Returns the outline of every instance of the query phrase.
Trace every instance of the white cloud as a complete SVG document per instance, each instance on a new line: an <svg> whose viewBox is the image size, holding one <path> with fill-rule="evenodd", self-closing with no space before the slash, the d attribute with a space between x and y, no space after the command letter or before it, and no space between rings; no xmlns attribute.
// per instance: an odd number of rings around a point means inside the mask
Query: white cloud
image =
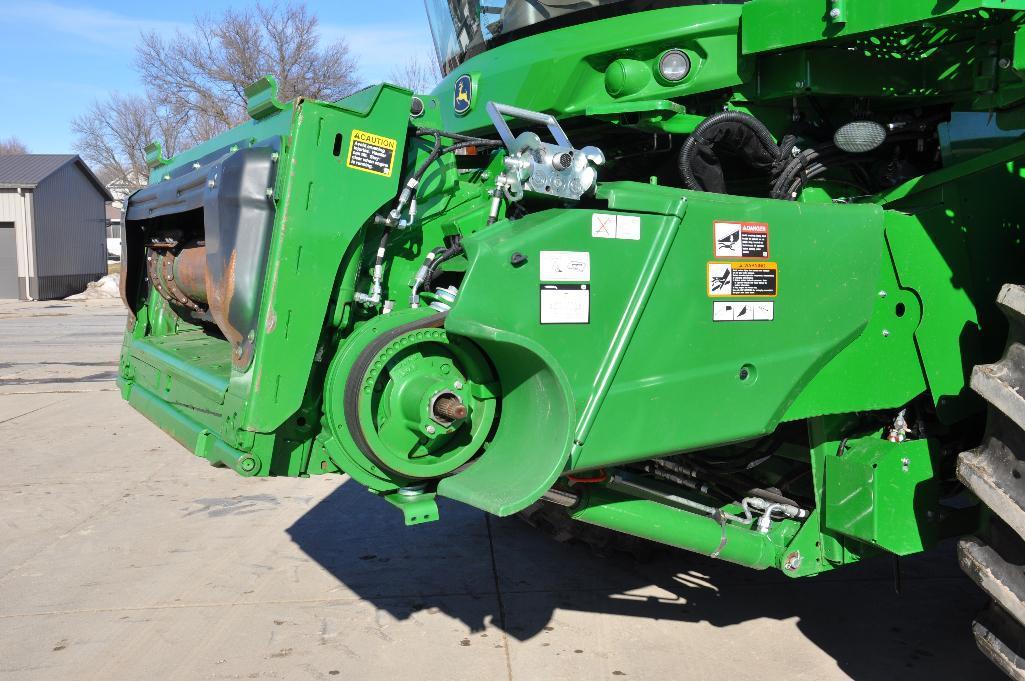
<svg viewBox="0 0 1025 681"><path fill-rule="evenodd" d="M321 39L326 43L344 40L359 63L361 77L369 84L385 80L394 68L403 64L412 57L434 60L434 50L429 29L425 21L420 28L399 28L383 24L378 25L374 24L343 26L331 24L320 24Z"/></svg>
<svg viewBox="0 0 1025 681"><path fill-rule="evenodd" d="M187 29L189 24L140 18L100 9L77 5L65 5L44 0L17 3L6 6L0 14L0 25L7 23L18 26L34 25L50 31L72 36L94 45L121 50L129 50L133 48L142 33L153 31L163 34L173 33L177 29Z"/></svg>

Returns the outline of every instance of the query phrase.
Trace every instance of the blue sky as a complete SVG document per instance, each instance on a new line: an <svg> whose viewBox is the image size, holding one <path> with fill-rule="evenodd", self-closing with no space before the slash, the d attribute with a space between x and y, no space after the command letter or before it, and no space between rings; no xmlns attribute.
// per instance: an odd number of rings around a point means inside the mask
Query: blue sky
<svg viewBox="0 0 1025 681"><path fill-rule="evenodd" d="M121 0L0 0L0 65L0 94L0 138L19 137L33 153L63 153L72 151L70 121L96 99L103 99L110 91L137 92L143 87L132 67L134 47L142 30L172 35L176 29L187 29L197 14L215 13L222 8L245 6L246 0L178 0L168 3ZM365 82L383 81L394 65L415 54L431 55L430 36L422 0L336 0L326 1L307 0L307 7L319 16L324 39L344 37L359 61L361 76Z"/></svg>

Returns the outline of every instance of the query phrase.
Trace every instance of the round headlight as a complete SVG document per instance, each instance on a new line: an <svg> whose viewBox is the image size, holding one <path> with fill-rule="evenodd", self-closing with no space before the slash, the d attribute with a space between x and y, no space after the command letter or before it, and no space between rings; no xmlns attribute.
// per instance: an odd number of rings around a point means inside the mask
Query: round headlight
<svg viewBox="0 0 1025 681"><path fill-rule="evenodd" d="M866 153L879 147L885 142L887 134L886 128L877 122L868 120L851 121L841 127L834 133L834 144L843 151L854 154L861 153Z"/></svg>
<svg viewBox="0 0 1025 681"><path fill-rule="evenodd" d="M677 82L682 80L689 74L691 67L691 63L689 58L682 50L676 49L671 49L663 54L659 59L658 68L660 76L667 81L672 82Z"/></svg>

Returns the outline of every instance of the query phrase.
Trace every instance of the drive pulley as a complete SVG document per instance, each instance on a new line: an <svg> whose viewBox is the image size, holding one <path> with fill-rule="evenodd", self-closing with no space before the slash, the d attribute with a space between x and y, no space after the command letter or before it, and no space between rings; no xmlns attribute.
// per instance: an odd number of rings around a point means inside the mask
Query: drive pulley
<svg viewBox="0 0 1025 681"><path fill-rule="evenodd" d="M396 313L357 332L336 359L330 371L328 415L336 435L346 446L349 456L369 472L396 482L425 480L443 477L460 468L481 451L495 423L496 403L493 392L494 378L486 358L472 342L449 335L443 327L444 315L413 311Z"/></svg>

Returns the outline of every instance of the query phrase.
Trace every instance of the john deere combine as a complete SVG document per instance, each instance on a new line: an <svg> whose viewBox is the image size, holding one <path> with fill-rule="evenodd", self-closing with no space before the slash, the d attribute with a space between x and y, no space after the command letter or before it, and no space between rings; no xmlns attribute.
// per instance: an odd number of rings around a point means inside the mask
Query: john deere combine
<svg viewBox="0 0 1025 681"><path fill-rule="evenodd" d="M447 78L429 95L380 84L338 102L278 102L272 78L248 88L250 122L169 160L151 146L152 183L127 201L123 296L131 312L120 369L123 397L194 453L245 476L346 474L416 523L438 520L437 496L454 499L499 516L517 513L564 534L593 525L798 578L882 554L907 555L957 536L962 565L995 602L973 625L980 647L1010 675L1025 679L1025 507L1025 156L1025 0L505 0L427 0L428 17Z"/></svg>

